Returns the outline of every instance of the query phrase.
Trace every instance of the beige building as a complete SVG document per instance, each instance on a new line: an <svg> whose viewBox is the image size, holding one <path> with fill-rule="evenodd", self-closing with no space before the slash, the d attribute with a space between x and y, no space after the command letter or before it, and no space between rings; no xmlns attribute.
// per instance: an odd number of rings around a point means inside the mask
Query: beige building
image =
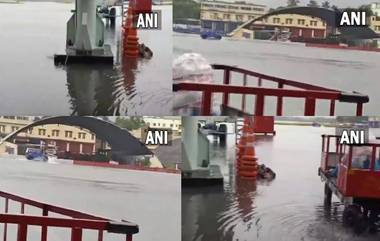
<svg viewBox="0 0 380 241"><path fill-rule="evenodd" d="M249 20L257 18L267 13L268 9L265 5L253 4L242 1L230 2L205 0L207 1L201 1L201 6L200 15L202 28L225 33L229 33L243 23Z"/></svg>
<svg viewBox="0 0 380 241"><path fill-rule="evenodd" d="M371 16L369 25L371 29L373 29L376 33L380 34L380 15L378 16Z"/></svg>
<svg viewBox="0 0 380 241"><path fill-rule="evenodd" d="M261 19L248 21L240 26L232 32L229 36L234 38L241 39L247 39L262 38L259 36L259 32L277 32L275 31L289 32L289 36L293 38L326 38L327 32L327 26L326 22L319 18L309 16L305 15L293 14L279 14L273 15Z"/></svg>
<svg viewBox="0 0 380 241"><path fill-rule="evenodd" d="M181 125L181 118L171 117L143 117L144 122L146 123L148 127L153 128L171 129L173 132L174 133L180 133L181 131L182 126Z"/></svg>

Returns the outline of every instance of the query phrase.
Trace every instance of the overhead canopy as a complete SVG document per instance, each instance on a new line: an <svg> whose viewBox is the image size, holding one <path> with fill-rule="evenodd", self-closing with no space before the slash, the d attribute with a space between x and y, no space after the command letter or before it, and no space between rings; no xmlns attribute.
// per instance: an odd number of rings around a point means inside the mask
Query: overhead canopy
<svg viewBox="0 0 380 241"><path fill-rule="evenodd" d="M2 142L11 140L16 137L18 133L27 131L30 128L37 126L52 124L58 124L82 127L96 134L97 137L108 142L112 149L112 153L118 156L127 156L148 155L152 155L152 152L142 143L136 138L127 131L109 122L99 119L92 117L68 116L61 116L57 117L52 117L33 122L33 123L22 128L14 132L2 139Z"/></svg>
<svg viewBox="0 0 380 241"><path fill-rule="evenodd" d="M309 16L319 18L326 22L327 25L338 29L341 33L343 37L361 39L366 39L379 38L379 35L374 32L373 30L368 27L339 27L337 22L339 18L338 17L341 13L330 9L318 7L308 7L302 6L304 7L293 7L276 10L261 16L255 19L253 19L245 23L242 27L245 28L249 27L253 23L261 20L268 17L281 14L296 14Z"/></svg>

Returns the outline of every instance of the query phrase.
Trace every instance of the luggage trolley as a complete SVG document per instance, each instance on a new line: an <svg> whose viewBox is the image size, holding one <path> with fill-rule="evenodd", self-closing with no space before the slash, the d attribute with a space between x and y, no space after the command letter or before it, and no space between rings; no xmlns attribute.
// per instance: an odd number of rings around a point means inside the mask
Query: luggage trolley
<svg viewBox="0 0 380 241"><path fill-rule="evenodd" d="M325 183L325 204L330 205L333 192L344 204L343 223L346 225L354 228L355 232L361 233L367 230L376 231L379 220L380 208L380 142L373 141L362 145L354 145L340 144L340 136L332 135L322 135L322 153L321 164L318 171L319 175Z"/></svg>

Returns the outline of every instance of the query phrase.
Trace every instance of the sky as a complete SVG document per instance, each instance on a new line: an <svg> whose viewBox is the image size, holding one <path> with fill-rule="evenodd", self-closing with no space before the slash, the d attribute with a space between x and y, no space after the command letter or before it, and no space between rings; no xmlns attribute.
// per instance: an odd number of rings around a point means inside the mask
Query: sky
<svg viewBox="0 0 380 241"><path fill-rule="evenodd" d="M365 4L369 4L373 2L380 2L380 0L329 0L329 1L331 5L335 5L339 7L356 7ZM286 6L287 2L287 0L244 0L247 2L267 5L268 7L275 8L279 6ZM300 0L300 5L306 5L309 1L310 0ZM323 2L325 0L315 0L319 3Z"/></svg>

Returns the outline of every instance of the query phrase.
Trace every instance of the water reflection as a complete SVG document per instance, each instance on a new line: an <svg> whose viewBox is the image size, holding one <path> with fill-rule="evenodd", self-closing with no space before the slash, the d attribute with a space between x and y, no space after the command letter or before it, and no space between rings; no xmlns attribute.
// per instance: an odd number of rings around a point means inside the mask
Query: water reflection
<svg viewBox="0 0 380 241"><path fill-rule="evenodd" d="M137 66L137 59L126 59L120 67L116 67L104 65L95 65L75 64L66 66L68 92L70 96L69 102L71 106L72 114L79 115L122 115L128 113L128 106L130 105L130 101L135 97L135 80L136 82L135 73Z"/></svg>

